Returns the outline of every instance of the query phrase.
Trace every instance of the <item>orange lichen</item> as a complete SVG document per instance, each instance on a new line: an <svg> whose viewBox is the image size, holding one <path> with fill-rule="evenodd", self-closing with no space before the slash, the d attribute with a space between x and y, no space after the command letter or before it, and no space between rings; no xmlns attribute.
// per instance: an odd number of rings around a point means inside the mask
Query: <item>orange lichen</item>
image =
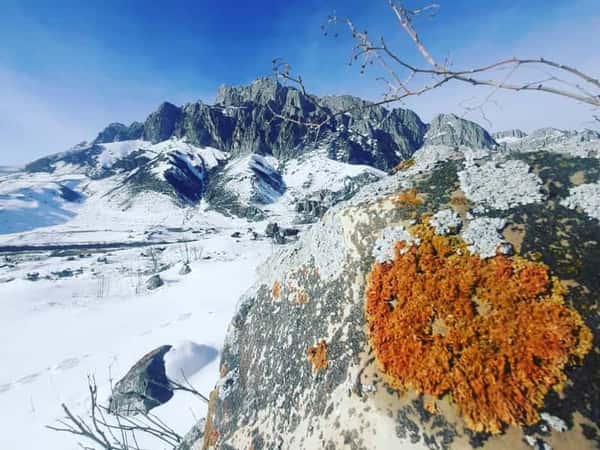
<svg viewBox="0 0 600 450"><path fill-rule="evenodd" d="M301 290L295 294L294 299L294 303L299 304L304 304L308 303L309 299L308 295L305 290Z"/></svg>
<svg viewBox="0 0 600 450"><path fill-rule="evenodd" d="M591 347L592 334L576 311L566 306L563 301L564 289L558 279L550 277L546 265L516 257L498 256L484 260L468 252L466 244L456 236L437 236L427 224L413 226L411 233L420 239L420 245L406 248L404 242L397 242L395 261L374 264L368 280L365 303L369 340L381 369L390 385L400 390L409 389L437 398L450 394L469 427L477 431L499 432L506 424L529 425L539 420L538 412L549 389L560 390L567 379L563 370L568 364L581 362Z"/></svg>
<svg viewBox="0 0 600 450"><path fill-rule="evenodd" d="M394 196L392 200L396 203L403 206L417 206L422 204L423 200L421 196L414 187L412 189L405 191L399 193Z"/></svg>
<svg viewBox="0 0 600 450"><path fill-rule="evenodd" d="M215 447L218 441L220 435L214 424L215 409L218 398L218 390L214 389L210 394L206 419L204 430L204 437L202 446L202 450L207 450Z"/></svg>
<svg viewBox="0 0 600 450"><path fill-rule="evenodd" d="M278 300L280 297L281 286L279 281L277 280L276 280L273 285L272 288L272 295L275 300Z"/></svg>
<svg viewBox="0 0 600 450"><path fill-rule="evenodd" d="M317 345L307 348L307 358L312 365L314 371L323 370L327 368L327 344L325 340L321 340Z"/></svg>

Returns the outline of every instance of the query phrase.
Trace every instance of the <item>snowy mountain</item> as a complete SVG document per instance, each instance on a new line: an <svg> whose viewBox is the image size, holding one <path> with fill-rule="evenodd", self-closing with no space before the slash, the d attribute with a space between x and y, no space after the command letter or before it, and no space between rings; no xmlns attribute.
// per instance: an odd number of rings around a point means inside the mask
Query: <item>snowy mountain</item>
<svg viewBox="0 0 600 450"><path fill-rule="evenodd" d="M376 372L365 348L362 294L373 254L389 256L397 239L419 245L407 234L415 219L431 215L431 224L483 258L513 251L543 259L564 278L584 285L584 303L598 292L596 272L600 177L600 134L593 131L540 130L527 134L517 129L492 135L479 125L451 114L438 115L427 125L412 110L380 108L352 96L315 97L264 78L245 86L220 88L214 106L198 102L180 106L164 103L143 122L109 124L91 143L81 143L66 151L38 159L21 168L0 168L0 340L11 344L0 347L0 402L11 411L4 423L16 433L0 434L0 448L78 449L71 436L54 433L44 428L62 418L61 402L83 417L90 413L86 376L94 373L102 400L108 400L113 382L124 377L150 351L163 355L167 373L175 379L186 379L207 395L219 378L216 420L223 438L250 448L243 431L255 421L266 438L299 445L296 410L305 413L300 434L314 426L340 440L336 423L342 423L350 437L361 427L352 419L322 412L359 409L366 419L381 426L379 408L385 404L391 419L375 443L406 443L401 434L422 428L422 400L409 415L392 413L395 397L381 388L384 402L372 408L368 402L380 380L361 384L361 374L372 378ZM180 392L152 411L182 435L212 412L192 395ZM330 350L331 371L313 371L306 357L324 337ZM456 414L449 424L440 419L440 435L428 438L435 446L462 432ZM285 420L268 427L257 423L256 404ZM320 133L276 115L324 124ZM323 447L317 432L311 434L310 446ZM575 258L581 273L569 272L568 263ZM277 382L240 384L257 377ZM150 440L141 444L148 449L163 448ZM239 362L252 355L247 367ZM472 439L489 439L478 433Z"/></svg>
<svg viewBox="0 0 600 450"><path fill-rule="evenodd" d="M135 206L140 196L156 198L155 211L173 207L186 208L202 207L255 220L265 219L272 211L289 216L287 222L304 222L314 220L337 201L347 198L361 186L378 179L425 144L444 144L457 146L492 147L496 144L486 131L476 124L452 115L440 115L427 126L410 110L373 107L367 102L351 96L330 96L319 98L264 78L245 86L220 88L214 106L198 102L179 107L165 102L143 122L135 122L128 126L114 122L100 132L92 143L81 143L67 151L42 158L27 164L21 173L1 174L0 182L4 186L1 221L13 223L0 229L0 233L9 233L66 222L83 203L92 204L101 203L106 207L124 211ZM45 194L50 201L36 203L40 208L34 209L34 186L24 186L29 178L39 190L40 179L56 184L55 195L50 190ZM280 119L279 115L323 125L318 134L302 124ZM314 180L323 177L323 172L336 181L315 190ZM78 202L60 195L59 191L67 188L78 198ZM33 216L45 216L44 207L53 219L44 221ZM19 187L11 186L17 177L21 181ZM27 225L28 213L32 218Z"/></svg>

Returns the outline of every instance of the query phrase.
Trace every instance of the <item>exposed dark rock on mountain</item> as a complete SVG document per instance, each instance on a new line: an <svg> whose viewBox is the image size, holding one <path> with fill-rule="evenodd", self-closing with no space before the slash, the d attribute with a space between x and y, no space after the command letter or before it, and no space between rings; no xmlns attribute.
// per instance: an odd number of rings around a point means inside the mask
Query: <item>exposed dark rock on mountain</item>
<svg viewBox="0 0 600 450"><path fill-rule="evenodd" d="M81 166L91 165L94 163L94 159L102 150L100 146L92 145L85 143L81 143L68 151L47 156L31 162L26 165L24 169L28 172L47 172L51 173L55 171L57 163L71 164Z"/></svg>
<svg viewBox="0 0 600 450"><path fill-rule="evenodd" d="M143 136L145 140L155 143L166 140L175 134L175 132L180 125L183 117L183 114L180 108L168 102L164 102L159 107L157 111L149 115L144 124L144 131Z"/></svg>
<svg viewBox="0 0 600 450"><path fill-rule="evenodd" d="M138 139L141 139L144 129L144 125L139 122L134 122L128 127L120 123L113 123L108 125L105 129L100 132L94 141L96 144L115 142Z"/></svg>
<svg viewBox="0 0 600 450"><path fill-rule="evenodd" d="M160 275L156 274L152 276L146 281L146 288L149 290L154 290L164 285L164 281L162 279Z"/></svg>
<svg viewBox="0 0 600 450"><path fill-rule="evenodd" d="M368 107L368 102L349 96L319 98L282 85L269 78L259 79L247 86L233 87L220 87L214 107L201 102L185 104L182 108L165 102L147 118L140 135L138 124L134 124L128 128L120 124L112 124L99 135L95 142L121 141L124 137L135 138L141 135L146 140L156 143L174 136L187 138L190 143L202 146L207 145L239 155L254 153L274 156L281 160L295 157L309 149L321 145L329 146L330 157L344 162L368 164L386 170L391 169L399 160L410 156L422 143L426 127L415 113L408 110L396 109L389 111L381 107ZM314 123L327 122L323 127L317 140L308 127L275 117L274 113L297 120ZM352 110L344 115L335 115L346 109Z"/></svg>
<svg viewBox="0 0 600 450"><path fill-rule="evenodd" d="M483 127L473 122L461 118L453 114L440 114L433 119L429 125L425 139L425 144L436 145L446 145L454 147L461 146L466 146L476 148L494 148L497 144L489 133Z"/></svg>
<svg viewBox="0 0 600 450"><path fill-rule="evenodd" d="M516 138L518 139L526 137L527 135L525 132L519 129L510 129L512 130L508 130L497 132L492 134L492 137L497 140L497 139L510 138Z"/></svg>
<svg viewBox="0 0 600 450"><path fill-rule="evenodd" d="M291 160L318 153L338 162L366 165L390 172L401 161L408 158L425 143L492 147L496 144L486 131L477 125L452 115L439 116L427 127L413 111L402 109L388 110L352 96L328 96L320 98L283 85L269 78L261 78L246 86L220 87L214 106L200 102L189 103L181 107L165 102L142 123L135 122L128 126L114 122L102 130L91 144L83 143L66 152L42 158L27 165L25 170L31 172L54 172L56 168L83 173L92 179L101 179L116 175L124 177L109 194L129 192L133 194L150 191L168 195L179 201L195 203L205 196L215 209L226 213L257 219L264 217L264 205L271 203L286 191L280 166ZM334 203L349 197L361 186L379 177L366 175L350 180L344 191L314 193L299 201L298 211L303 217L300 221L313 221ZM192 153L205 146L225 151L231 161L251 155L248 161L248 176L233 172L238 163L221 170L225 164L207 167L202 156L194 157ZM188 152L178 153L169 145L156 149L151 146L168 141L196 147ZM249 198L240 195L236 182L248 183ZM305 123L324 123L317 136ZM118 201L126 206L129 199L123 198ZM271 157L275 160L260 159L261 155Z"/></svg>

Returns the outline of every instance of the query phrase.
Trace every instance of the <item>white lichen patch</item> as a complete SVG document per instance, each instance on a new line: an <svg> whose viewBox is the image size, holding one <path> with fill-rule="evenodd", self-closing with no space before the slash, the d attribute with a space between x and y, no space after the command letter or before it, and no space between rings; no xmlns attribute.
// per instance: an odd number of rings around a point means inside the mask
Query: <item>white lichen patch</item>
<svg viewBox="0 0 600 450"><path fill-rule="evenodd" d="M566 422L560 418L549 414L544 412L540 414L541 419L545 422L554 430L560 432L564 432L568 430Z"/></svg>
<svg viewBox="0 0 600 450"><path fill-rule="evenodd" d="M410 244L419 244L419 240L415 238L402 226L398 225L399 226L387 227L382 230L381 235L376 241L373 248L372 253L376 261L380 263L388 262L393 260L395 256L395 246L398 241L404 241Z"/></svg>
<svg viewBox="0 0 600 450"><path fill-rule="evenodd" d="M525 435L524 438L528 445L532 447L537 450L552 450L552 447L542 440L534 437L533 436Z"/></svg>
<svg viewBox="0 0 600 450"><path fill-rule="evenodd" d="M541 189L542 181L534 174L530 172L530 168L524 161L510 160L502 163L488 162L479 166L475 165L469 165L463 170L458 173L461 188L469 200L485 208L491 208L501 210L505 210L515 206L539 202L544 199Z"/></svg>
<svg viewBox="0 0 600 450"><path fill-rule="evenodd" d="M433 227L437 235L447 235L451 233L456 233L460 227L462 223L460 217L456 212L451 209L445 209L439 211L432 216L430 223Z"/></svg>
<svg viewBox="0 0 600 450"><path fill-rule="evenodd" d="M468 248L471 253L477 254L482 258L489 258L495 256L498 252L504 254L510 254L513 246L504 239L500 233L506 225L506 220L499 218L477 218L468 223L467 227L461 234L464 240L469 244Z"/></svg>
<svg viewBox="0 0 600 450"><path fill-rule="evenodd" d="M589 217L600 220L600 183L590 183L571 188L569 193L569 197L566 198L560 203L564 206L571 209L581 208Z"/></svg>

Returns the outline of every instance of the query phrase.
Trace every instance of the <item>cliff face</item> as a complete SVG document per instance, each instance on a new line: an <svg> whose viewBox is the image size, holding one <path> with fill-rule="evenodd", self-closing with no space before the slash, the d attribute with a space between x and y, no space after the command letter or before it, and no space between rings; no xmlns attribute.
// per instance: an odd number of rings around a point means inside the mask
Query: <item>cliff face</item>
<svg viewBox="0 0 600 450"><path fill-rule="evenodd" d="M191 144L214 147L229 152L234 156L255 153L274 156L282 161L292 159L312 149L324 148L332 159L355 164L366 164L384 170L390 170L400 161L409 157L426 141L433 144L468 145L475 147L492 147L495 143L486 131L477 125L453 115L439 116L427 127L413 111L405 109L388 110L382 107L374 107L368 102L352 96L327 96L320 98L280 84L269 78L261 78L246 86L223 86L219 89L214 106L200 102L190 103L180 107L165 102L141 124L135 123L128 127L121 124L111 124L97 136L95 143L102 143L141 138L156 143L175 137L186 138ZM303 123L324 123L318 134ZM283 120L282 116L293 120Z"/></svg>
<svg viewBox="0 0 600 450"><path fill-rule="evenodd" d="M200 102L187 104L180 108L166 103L148 117L144 125L144 138L153 142L161 141L173 136L187 138L192 144L215 147L230 152L235 156L250 153L274 156L281 160L291 159L311 149L326 146L331 158L344 162L366 164L388 171L402 159L410 156L422 143L426 128L417 115L410 111L400 109L388 111L383 108L367 108L369 103L351 96L329 97L319 98L280 84L270 79L259 79L247 86L233 87L221 86L214 105L207 105ZM318 135L302 123L319 123L326 122ZM351 113L335 116L339 111L351 109ZM282 116L298 122L282 120Z"/></svg>
<svg viewBox="0 0 600 450"><path fill-rule="evenodd" d="M452 449L457 448L597 448L600 398L599 321L595 306L600 295L600 284L596 275L600 252L600 225L594 207L577 194L584 187L599 185L599 160L566 154L477 151L440 146L426 146L415 154L413 167L365 187L351 199L334 207L295 244L278 250L261 269L258 283L242 298L230 326L221 362L221 379L212 398L204 444L218 449L335 448L377 449L392 448ZM442 389L444 396L420 395L412 389L398 390L379 348L374 348L373 323L365 316L367 285L378 263L385 271L390 261L425 249L427 240L413 224L429 227L458 247L440 258L465 258L480 269L502 263L514 268L508 274L537 299L526 308L516 296L514 311L500 335L486 338L486 344L499 349L483 359L505 354L509 372L494 373L490 362L484 363L481 375L473 364L464 367L466 379ZM535 311L543 305L559 309L574 320L572 336L578 336L568 350L583 356L583 364L576 356L553 366L546 352L553 333L564 319L535 319ZM414 339L426 342L469 330L450 317L438 318L430 328L414 329ZM511 358L531 358L540 370L555 370L556 380L563 378L561 395L548 379L534 371L522 379L511 378ZM474 423L462 399L467 386L497 387L501 397L480 398L479 387L468 397L493 420ZM524 398L502 413L510 402L513 383L541 387L544 399ZM564 296L544 281L540 284L519 274L524 266L543 277L546 271L564 282ZM494 311L496 297L486 298L487 286L473 301L473 321L485 320L487 304ZM440 362L423 367L421 382L434 379L447 368ZM399 296L389 299L390 321L404 300ZM528 416L519 415L528 401L535 410ZM482 350L483 337L475 337L471 344ZM443 314L430 311L426 300L420 314ZM557 303L541 291L564 298ZM408 320L403 327L417 327L416 322ZM537 347L535 335L547 343ZM402 343L392 354L402 355Z"/></svg>

